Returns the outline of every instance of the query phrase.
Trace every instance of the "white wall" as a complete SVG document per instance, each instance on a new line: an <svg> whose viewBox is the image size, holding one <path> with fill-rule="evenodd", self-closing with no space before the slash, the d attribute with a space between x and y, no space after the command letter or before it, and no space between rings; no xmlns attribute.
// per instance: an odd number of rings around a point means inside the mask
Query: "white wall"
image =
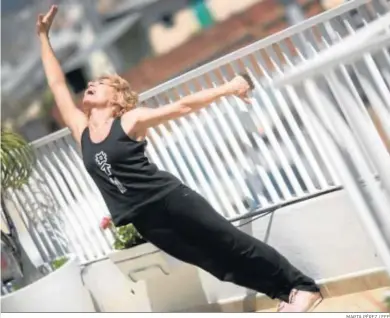
<svg viewBox="0 0 390 318"><path fill-rule="evenodd" d="M351 204L344 191L340 191L278 210L274 215L269 238L269 243L276 248L301 270L316 279L325 279L379 267L382 265ZM199 307L203 307L209 303L221 303L234 299L242 298L253 292L229 283L222 283L203 271L187 265L180 268L175 273L168 276L159 276L147 282L141 281L135 284L125 278L111 262L109 260L89 265L85 272L85 283L94 296L102 311L176 311ZM271 218L263 218L252 223L252 229L255 236L263 241L269 223Z"/></svg>

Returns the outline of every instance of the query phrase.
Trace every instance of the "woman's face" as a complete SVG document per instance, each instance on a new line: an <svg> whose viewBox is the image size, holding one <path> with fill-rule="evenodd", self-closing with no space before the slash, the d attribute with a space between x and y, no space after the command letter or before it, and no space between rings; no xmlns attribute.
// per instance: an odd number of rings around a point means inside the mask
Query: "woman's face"
<svg viewBox="0 0 390 318"><path fill-rule="evenodd" d="M88 83L88 87L84 94L83 104L89 108L104 108L110 105L110 101L114 99L116 91L114 87L110 83L108 79L103 79Z"/></svg>

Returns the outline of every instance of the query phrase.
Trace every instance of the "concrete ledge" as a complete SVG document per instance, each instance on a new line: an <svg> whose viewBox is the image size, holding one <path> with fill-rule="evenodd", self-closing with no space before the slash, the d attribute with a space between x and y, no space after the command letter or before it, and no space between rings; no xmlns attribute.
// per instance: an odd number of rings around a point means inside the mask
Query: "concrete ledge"
<svg viewBox="0 0 390 318"><path fill-rule="evenodd" d="M342 276L320 280L317 282L320 286L322 295L326 298L335 297L379 288L388 287L390 288L390 277L383 267L368 271L364 271ZM274 308L278 305L278 300L273 300L262 294L253 294L248 297L244 297L232 299L223 302L211 304L199 307L195 307L184 311L185 312L254 312Z"/></svg>

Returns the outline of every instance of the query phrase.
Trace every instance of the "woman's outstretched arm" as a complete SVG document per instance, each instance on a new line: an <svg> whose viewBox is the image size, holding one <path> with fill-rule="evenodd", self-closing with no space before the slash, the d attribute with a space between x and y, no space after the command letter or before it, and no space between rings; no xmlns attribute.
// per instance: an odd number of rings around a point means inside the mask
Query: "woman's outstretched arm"
<svg viewBox="0 0 390 318"><path fill-rule="evenodd" d="M193 94L186 96L175 102L155 109L151 109L143 107L138 108L124 115L124 119L133 123L125 126L131 127L130 130L143 130L143 129L155 126L167 121L178 118L199 110L209 105L223 96L235 95L243 99L244 101L249 102L249 99L247 95L248 91L252 88L252 84L248 76L244 75L245 76L238 76L229 82L217 87L203 90Z"/></svg>
<svg viewBox="0 0 390 318"><path fill-rule="evenodd" d="M44 69L48 84L53 94L61 115L66 125L68 126L77 142L80 142L82 132L87 124L87 118L83 112L76 107L66 82L65 76L50 44L49 35L50 28L57 11L57 6L52 6L47 14L38 16L36 27L38 36L41 44L41 56Z"/></svg>

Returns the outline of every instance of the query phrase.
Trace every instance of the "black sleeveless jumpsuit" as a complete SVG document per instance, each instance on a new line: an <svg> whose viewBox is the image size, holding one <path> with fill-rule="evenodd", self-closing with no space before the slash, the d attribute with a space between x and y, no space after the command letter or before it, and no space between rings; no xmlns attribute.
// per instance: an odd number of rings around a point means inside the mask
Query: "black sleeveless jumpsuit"
<svg viewBox="0 0 390 318"><path fill-rule="evenodd" d="M145 155L146 141L139 142L131 139L123 130L120 119L115 119L110 132L106 139L96 144L91 141L88 127L84 131L81 139L83 160L86 168L100 190L116 227L132 223L144 238L169 254L185 262L198 266L223 281L229 281L265 294L272 298L277 298L287 301L292 288L308 291L320 291L314 281L300 272L273 248L238 229L218 213L213 208L203 197L183 184L172 174L158 169Z"/></svg>

